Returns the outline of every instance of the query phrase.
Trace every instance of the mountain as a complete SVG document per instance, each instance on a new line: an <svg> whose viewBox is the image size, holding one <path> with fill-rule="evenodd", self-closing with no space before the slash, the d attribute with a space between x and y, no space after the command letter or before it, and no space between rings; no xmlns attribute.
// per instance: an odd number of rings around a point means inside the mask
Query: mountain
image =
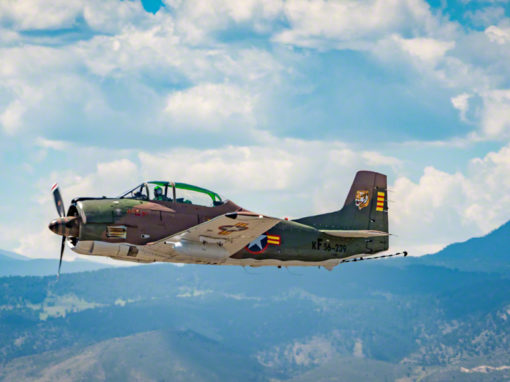
<svg viewBox="0 0 510 382"><path fill-rule="evenodd" d="M253 360L247 359L216 341L211 340L192 331L155 331L141 333L121 338L114 338L83 348L75 348L51 352L20 358L8 364L0 374L6 380L35 381L39 380L56 381L98 380L117 381L135 380L146 381L166 381L171 376L171 381L193 381L202 382L232 380L262 380L262 366ZM243 368L231 366L242 364ZM211 362L211 355L214 355L214 362Z"/></svg>
<svg viewBox="0 0 510 382"><path fill-rule="evenodd" d="M80 273L64 273L58 282L52 277L8 277L0 279L0 380L136 380L159 381L170 380L275 381L438 380L508 380L510 376L510 275L504 272L494 273L496 257L478 263L476 271L458 267L488 257L476 248L495 248L500 245L501 232L507 229L507 225L485 237L451 246L437 254L421 259L392 259L341 264L332 271L314 268L277 269L273 268L250 269L199 265L178 267L170 264L154 264L128 268L112 268ZM502 263L508 254L500 251L497 258Z"/></svg>
<svg viewBox="0 0 510 382"><path fill-rule="evenodd" d="M16 253L3 250L0 250L0 277L5 276L36 276L55 275L58 267L58 257L54 260L48 259L35 259L23 256ZM76 261L69 262L65 261L62 266L62 271L69 273L90 271L107 268L108 265L87 261L76 260Z"/></svg>
<svg viewBox="0 0 510 382"><path fill-rule="evenodd" d="M0 261L1 259L18 260L28 260L29 258L18 254L13 252L0 249Z"/></svg>
<svg viewBox="0 0 510 382"><path fill-rule="evenodd" d="M414 259L414 263L441 266L465 271L506 273L510 273L510 249L509 245L510 233L510 221L483 237L473 238L461 243L457 243L449 245L439 252L433 255L429 255Z"/></svg>

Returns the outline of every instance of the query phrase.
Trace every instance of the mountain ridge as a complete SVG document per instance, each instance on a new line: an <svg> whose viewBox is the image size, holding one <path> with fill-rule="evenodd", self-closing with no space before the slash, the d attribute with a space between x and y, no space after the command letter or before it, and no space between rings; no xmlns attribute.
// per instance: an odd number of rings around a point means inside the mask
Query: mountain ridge
<svg viewBox="0 0 510 382"><path fill-rule="evenodd" d="M510 273L510 250L508 244L508 240L510 237L510 220L504 224L494 230L483 236L471 238L463 242L452 243L440 251L432 254L410 259L414 263L440 266L465 271L470 271L502 273Z"/></svg>
<svg viewBox="0 0 510 382"><path fill-rule="evenodd" d="M510 334L510 279L509 273L493 272L495 264L506 261L508 254L503 251L485 267L461 270L456 265L469 263L472 247L481 259L489 259L482 251L499 246L507 231L506 225L503 230L481 237L476 246L470 242L458 243L454 249L466 253L452 256L456 260L444 266L424 259L387 259L342 264L331 271L312 267L289 270L272 267L246 270L242 268L198 265L176 267L170 264L151 264L135 267L107 268L91 272L63 273L57 283L55 276L33 277L2 277L0 285L0 380L46 379L108 379L113 381L138 380L158 381L171 379L178 380L328 381L387 380L502 380L510 378L508 367ZM492 366L485 374L476 371L479 365ZM448 259L450 248L442 256Z"/></svg>

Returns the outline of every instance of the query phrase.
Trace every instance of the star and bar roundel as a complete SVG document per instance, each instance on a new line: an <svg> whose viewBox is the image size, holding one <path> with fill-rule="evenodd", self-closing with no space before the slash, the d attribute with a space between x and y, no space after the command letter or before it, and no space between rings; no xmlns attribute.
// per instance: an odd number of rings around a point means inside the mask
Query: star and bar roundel
<svg viewBox="0 0 510 382"><path fill-rule="evenodd" d="M258 238L249 243L245 248L249 252L253 254L258 254L263 253L267 249L269 245L280 246L281 242L281 236L277 235L271 235L266 232L258 237Z"/></svg>

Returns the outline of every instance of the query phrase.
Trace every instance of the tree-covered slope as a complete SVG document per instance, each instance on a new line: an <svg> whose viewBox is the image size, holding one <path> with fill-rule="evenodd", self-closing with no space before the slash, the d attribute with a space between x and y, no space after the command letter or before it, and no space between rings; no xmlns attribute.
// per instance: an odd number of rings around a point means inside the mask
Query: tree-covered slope
<svg viewBox="0 0 510 382"><path fill-rule="evenodd" d="M510 322L510 279L507 273L492 273L493 262L485 268L483 260L476 272L406 258L344 264L331 271L314 268L278 269L274 268L244 269L239 267L151 265L62 275L58 283L54 277L9 277L0 279L0 379L15 380L53 376L83 379L134 380L177 380L193 371L197 380L238 380L241 374L245 380L362 380L376 376L381 380L404 378L430 380L453 379L462 380L507 378L509 364ZM464 254L455 255L457 261L474 258L468 248L491 248L502 237L493 233L478 240L480 246L464 245ZM446 250L432 257L450 256ZM479 366L488 366L481 375ZM157 370L169 374L166 379Z"/></svg>

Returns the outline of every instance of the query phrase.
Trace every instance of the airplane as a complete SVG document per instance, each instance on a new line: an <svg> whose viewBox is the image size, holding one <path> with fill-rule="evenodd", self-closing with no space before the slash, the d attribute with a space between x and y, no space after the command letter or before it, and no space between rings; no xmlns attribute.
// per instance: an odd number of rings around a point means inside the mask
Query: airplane
<svg viewBox="0 0 510 382"><path fill-rule="evenodd" d="M103 256L114 259L141 263L164 262L221 265L258 266L321 266L329 270L341 263L372 258L375 254L389 249L387 182L386 175L370 171L358 171L342 208L333 212L290 220L261 215L242 208L230 200L224 200L215 192L185 183L162 181L146 181L118 197L80 197L73 199L67 213L57 183L51 188L59 217L50 222L49 229L62 237L58 274L60 275L63 255L66 244L75 252L82 255Z"/></svg>

